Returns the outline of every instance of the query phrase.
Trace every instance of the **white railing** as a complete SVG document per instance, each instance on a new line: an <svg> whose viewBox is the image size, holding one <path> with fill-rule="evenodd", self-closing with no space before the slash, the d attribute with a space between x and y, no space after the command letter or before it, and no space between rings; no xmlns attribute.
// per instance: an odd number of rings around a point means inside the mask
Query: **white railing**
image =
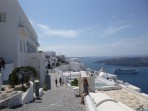
<svg viewBox="0 0 148 111"><path fill-rule="evenodd" d="M33 82L30 81L30 87L31 88L27 89L27 91L23 94L22 99L23 104L29 103L30 102L34 99L33 88L34 85Z"/></svg>

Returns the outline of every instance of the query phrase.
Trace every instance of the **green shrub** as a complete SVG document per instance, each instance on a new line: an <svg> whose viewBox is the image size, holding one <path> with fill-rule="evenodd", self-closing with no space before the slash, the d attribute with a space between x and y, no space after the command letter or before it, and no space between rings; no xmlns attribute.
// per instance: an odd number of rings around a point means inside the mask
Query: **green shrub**
<svg viewBox="0 0 148 111"><path fill-rule="evenodd" d="M72 86L78 86L78 80L76 79L74 79L71 83Z"/></svg>
<svg viewBox="0 0 148 111"><path fill-rule="evenodd" d="M19 82L19 76L15 73L11 73L9 76L9 80L8 78L9 83L13 88L15 84L16 86Z"/></svg>
<svg viewBox="0 0 148 111"><path fill-rule="evenodd" d="M8 78L9 82L9 84L14 87L14 85L21 84L22 84L22 91L25 91L26 89L23 84L26 83L27 84L30 80L31 77L36 77L37 73L35 69L34 68L30 66L25 66L27 67L19 67L15 68L9 76L9 80Z"/></svg>

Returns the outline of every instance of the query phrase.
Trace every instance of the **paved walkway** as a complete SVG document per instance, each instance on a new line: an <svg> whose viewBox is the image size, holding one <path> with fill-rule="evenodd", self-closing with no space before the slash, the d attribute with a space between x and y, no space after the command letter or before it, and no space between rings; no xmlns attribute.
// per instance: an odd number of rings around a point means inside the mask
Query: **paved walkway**
<svg viewBox="0 0 148 111"><path fill-rule="evenodd" d="M43 96L42 99L43 100L35 100L34 102L27 104L26 104L21 107L13 109L4 109L0 111L85 111L85 106L81 104L80 103L80 98L74 96L74 93L66 89L66 86L59 86L58 89L55 85L55 78L59 76L55 75L55 74L56 73L52 73L50 74L51 84L51 90L46 91Z"/></svg>

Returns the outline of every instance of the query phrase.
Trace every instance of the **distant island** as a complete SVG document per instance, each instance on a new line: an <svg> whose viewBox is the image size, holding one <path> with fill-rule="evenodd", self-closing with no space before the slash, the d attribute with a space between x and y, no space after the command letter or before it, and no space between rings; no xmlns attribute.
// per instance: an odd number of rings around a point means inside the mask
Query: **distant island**
<svg viewBox="0 0 148 111"><path fill-rule="evenodd" d="M112 65L121 66L125 66L140 67L148 67L148 57L124 57L122 58L118 58L114 59L102 60L94 62L96 63L104 63L106 65Z"/></svg>

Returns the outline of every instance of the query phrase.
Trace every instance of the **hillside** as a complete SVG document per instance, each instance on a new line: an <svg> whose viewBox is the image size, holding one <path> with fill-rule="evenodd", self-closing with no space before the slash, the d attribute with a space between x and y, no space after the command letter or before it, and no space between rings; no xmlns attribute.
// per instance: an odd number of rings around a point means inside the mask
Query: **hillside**
<svg viewBox="0 0 148 111"><path fill-rule="evenodd" d="M95 62L96 63L104 63L106 65L112 65L121 66L125 66L140 67L148 67L148 57L122 57L124 58L119 58L113 59L103 60Z"/></svg>

